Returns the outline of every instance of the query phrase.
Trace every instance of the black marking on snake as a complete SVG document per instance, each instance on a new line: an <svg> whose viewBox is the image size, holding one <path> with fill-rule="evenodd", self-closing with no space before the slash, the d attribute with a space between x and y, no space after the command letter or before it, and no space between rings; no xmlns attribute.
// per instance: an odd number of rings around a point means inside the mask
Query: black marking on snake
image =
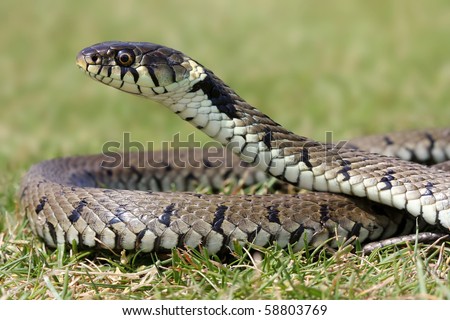
<svg viewBox="0 0 450 320"><path fill-rule="evenodd" d="M110 78L111 78L112 72L112 68L108 66L107 68L106 66L107 70L107 77Z"/></svg>
<svg viewBox="0 0 450 320"><path fill-rule="evenodd" d="M433 189L433 184L431 182L427 182L426 186L425 187L426 190L425 191L422 195L423 196L432 196L433 194L432 187Z"/></svg>
<svg viewBox="0 0 450 320"><path fill-rule="evenodd" d="M237 114L237 110L234 104L230 103L224 104L219 104L218 102L214 102L212 99L213 104L216 105L216 106L220 112L225 113L230 119L237 118L238 118Z"/></svg>
<svg viewBox="0 0 450 320"><path fill-rule="evenodd" d="M322 224L324 224L330 219L329 212L330 214L329 207L327 204L322 204L321 206L320 204L319 214L320 212L320 223Z"/></svg>
<svg viewBox="0 0 450 320"><path fill-rule="evenodd" d="M107 222L109 223L107 224L112 225L116 223L122 222L122 220L117 217L114 217Z"/></svg>
<svg viewBox="0 0 450 320"><path fill-rule="evenodd" d="M153 252L157 252L166 253L170 252L172 250L170 248L162 247L162 243L161 243L164 237L164 236L165 235L156 237L155 241L154 242L154 247ZM180 236L178 236L178 243L180 243Z"/></svg>
<svg viewBox="0 0 450 320"><path fill-rule="evenodd" d="M156 91L154 87L150 88L155 95L159 95L162 94L167 93L167 91L164 87L163 90L164 88L164 92L161 93ZM177 111L179 112L176 112L174 113L178 114L182 111Z"/></svg>
<svg viewBox="0 0 450 320"><path fill-rule="evenodd" d="M187 234L185 233L183 233L178 235L177 243L176 247L180 247L181 248L185 247L185 238Z"/></svg>
<svg viewBox="0 0 450 320"><path fill-rule="evenodd" d="M127 212L124 208L120 207L117 208L113 211L115 212L111 212L116 216L114 217L108 221L109 226L110 225L121 222L124 222L124 219L122 219L122 215L126 213Z"/></svg>
<svg viewBox="0 0 450 320"><path fill-rule="evenodd" d="M348 172L351 170L351 166L347 165L344 165L342 169L336 172L339 174L340 173L344 176L343 181L348 181L350 178L350 176Z"/></svg>
<svg viewBox="0 0 450 320"><path fill-rule="evenodd" d="M48 201L48 198L46 196L42 196L39 200L39 204L37 205L35 209L35 213L38 214L43 210L45 205Z"/></svg>
<svg viewBox="0 0 450 320"><path fill-rule="evenodd" d="M384 190L389 190L393 187L390 181L395 180L395 176L394 178L393 176L388 174L389 175L383 176L380 180L380 182L384 182L385 184L385 185L382 189L381 187L382 192Z"/></svg>
<svg viewBox="0 0 450 320"><path fill-rule="evenodd" d="M181 233L183 234L178 234L177 244L176 247L182 248L186 248L186 238L189 237L189 233ZM207 242L207 236L202 236L197 246L195 247L197 248L201 247L201 245ZM160 245L160 241L158 241L158 246ZM157 240L159 240L158 238Z"/></svg>
<svg viewBox="0 0 450 320"><path fill-rule="evenodd" d="M394 143L391 139L390 137L386 136L384 136L383 139L385 141L386 145L393 145Z"/></svg>
<svg viewBox="0 0 450 320"><path fill-rule="evenodd" d="M24 199L23 198L27 192L27 191L29 188L29 186L25 186L22 191L21 194L20 199Z"/></svg>
<svg viewBox="0 0 450 320"><path fill-rule="evenodd" d="M293 244L299 241L304 232L305 229L303 224L300 224L300 225L295 231L291 233L289 241L290 244Z"/></svg>
<svg viewBox="0 0 450 320"><path fill-rule="evenodd" d="M170 63L171 61L172 60L168 60L170 66L169 70L170 68L171 76L171 82L177 82L177 77L176 79L177 74L178 73L174 70L173 65L179 65L179 63L175 63L175 64Z"/></svg>
<svg viewBox="0 0 450 320"><path fill-rule="evenodd" d="M425 136L430 142L430 146L428 148L429 153L431 154L433 149L434 149L435 143L435 141L432 135L428 132L427 133L426 131Z"/></svg>
<svg viewBox="0 0 450 320"><path fill-rule="evenodd" d="M37 184L37 188L40 188L41 184L45 183L48 181L44 179L44 180L39 181Z"/></svg>
<svg viewBox="0 0 450 320"><path fill-rule="evenodd" d="M357 237L359 237L362 226L362 224L360 223L355 223L350 231L347 235L348 240L349 239L354 236Z"/></svg>
<svg viewBox="0 0 450 320"><path fill-rule="evenodd" d="M145 228L144 229L140 231L137 235L137 241L140 243L143 238L144 237L146 232L149 229Z"/></svg>
<svg viewBox="0 0 450 320"><path fill-rule="evenodd" d="M435 140L431 134L425 131L424 135L425 139L426 139L430 142L428 148L427 146L428 157L427 159L423 159L418 157L415 149L413 148L409 148L405 147L405 149L409 151L411 156L410 161L412 162L416 162L428 165L436 164L432 156L432 152L435 146Z"/></svg>
<svg viewBox="0 0 450 320"><path fill-rule="evenodd" d="M123 82L123 80L125 76L128 71L128 68L122 67L120 69L120 78Z"/></svg>
<svg viewBox="0 0 450 320"><path fill-rule="evenodd" d="M189 91L189 93L196 92L201 89L202 89L202 82L204 81L200 81L200 82L195 83ZM205 93L205 92L203 89L202 91Z"/></svg>
<svg viewBox="0 0 450 320"><path fill-rule="evenodd" d="M278 223L276 224L281 224L280 220L278 215L280 211L273 206L269 206L268 208L267 206L268 214L268 218L269 222Z"/></svg>
<svg viewBox="0 0 450 320"><path fill-rule="evenodd" d="M75 223L81 217L81 213L84 207L88 205L88 203L86 200L82 199L77 205L75 208L68 217L68 218L71 223Z"/></svg>
<svg viewBox="0 0 450 320"><path fill-rule="evenodd" d="M128 71L133 75L134 83L137 83L139 79L139 73L135 70L137 69L132 68L128 68Z"/></svg>
<svg viewBox="0 0 450 320"><path fill-rule="evenodd" d="M50 236L52 237L54 243L56 244L57 242L57 237L55 227L51 222L47 221L46 224L48 228Z"/></svg>
<svg viewBox="0 0 450 320"><path fill-rule="evenodd" d="M309 152L307 148L305 147L306 148L302 148L301 152L300 161L302 161L308 168L312 168L313 166L309 160Z"/></svg>
<svg viewBox="0 0 450 320"><path fill-rule="evenodd" d="M222 86L215 84L218 80L211 71L206 71L207 75L205 79L194 84L190 92L195 92L201 89L203 93L207 95L208 99L211 100L212 104L217 107L220 112L225 114L231 119L238 118L237 110L234 104L234 100L227 91L224 90L224 88L228 88L224 85Z"/></svg>
<svg viewBox="0 0 450 320"><path fill-rule="evenodd" d="M240 151L241 152L245 149L248 143L247 142L246 140L242 145L239 145ZM253 163L250 163L251 166ZM255 158L256 160L256 157ZM241 162L242 164L242 161Z"/></svg>
<svg viewBox="0 0 450 320"><path fill-rule="evenodd" d="M215 167L212 162L207 159L208 158L203 158L202 161L204 167L207 168L211 168Z"/></svg>
<svg viewBox="0 0 450 320"><path fill-rule="evenodd" d="M82 244L80 245L83 246L85 245L84 240L85 240L84 237L83 233L78 232L77 235L78 233L78 244ZM114 243L116 243L115 241Z"/></svg>
<svg viewBox="0 0 450 320"><path fill-rule="evenodd" d="M265 127L263 128L264 134L262 140L263 142L267 147L270 151L272 148L271 143L273 140L273 133L271 129L267 127Z"/></svg>
<svg viewBox="0 0 450 320"><path fill-rule="evenodd" d="M162 215L158 217L158 221L168 227L169 227L170 223L170 220L171 216L175 209L176 204L175 203L171 203L171 204L165 207Z"/></svg>
<svg viewBox="0 0 450 320"><path fill-rule="evenodd" d="M253 242L256 237L261 230L262 229L261 225L257 225L257 228L255 230L248 233L247 240L249 242Z"/></svg>
<svg viewBox="0 0 450 320"><path fill-rule="evenodd" d="M159 87L160 85L159 86L159 81L157 77L154 72L153 68L147 67L148 72L155 86L155 87ZM153 89L153 88L151 89L157 94Z"/></svg>
<svg viewBox="0 0 450 320"><path fill-rule="evenodd" d="M77 222L80 217L80 214L79 213L75 208L68 217L69 221L72 223L73 223Z"/></svg>
<svg viewBox="0 0 450 320"><path fill-rule="evenodd" d="M212 75L211 72L207 72L207 75L205 79L194 84L190 92L197 92L198 90L202 90L204 94L206 94L210 100L219 98L222 94L222 90L216 85Z"/></svg>
<svg viewBox="0 0 450 320"><path fill-rule="evenodd" d="M223 222L225 218L225 213L228 209L230 207L223 205L218 205L214 214L214 218L212 224L212 230L222 233L223 231L221 227Z"/></svg>
<svg viewBox="0 0 450 320"><path fill-rule="evenodd" d="M384 182L385 184L385 185L382 189L381 187L381 191L388 190L392 189L392 184L388 181L381 181L385 178L383 177L380 181L380 182Z"/></svg>
<svg viewBox="0 0 450 320"><path fill-rule="evenodd" d="M187 117L183 120L187 121L191 121L195 118L193 117Z"/></svg>

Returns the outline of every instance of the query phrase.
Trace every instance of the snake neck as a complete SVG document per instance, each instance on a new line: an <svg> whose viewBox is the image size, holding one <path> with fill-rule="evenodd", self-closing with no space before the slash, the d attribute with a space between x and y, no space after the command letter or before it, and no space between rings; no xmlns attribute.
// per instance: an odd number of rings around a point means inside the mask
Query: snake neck
<svg viewBox="0 0 450 320"><path fill-rule="evenodd" d="M328 149L332 150L332 148L305 137L299 136L284 128L265 114L248 103L229 87L211 71L200 66L190 72L195 74L195 79L191 84L191 89L187 92L180 96L172 94L169 99L159 100L181 118L231 150L244 161L278 178L295 184L299 182L297 177L289 179L290 174L286 175L283 169L288 165L293 166L303 163L310 167L314 166L310 161L316 162L321 159L310 159L307 151L311 148Z"/></svg>

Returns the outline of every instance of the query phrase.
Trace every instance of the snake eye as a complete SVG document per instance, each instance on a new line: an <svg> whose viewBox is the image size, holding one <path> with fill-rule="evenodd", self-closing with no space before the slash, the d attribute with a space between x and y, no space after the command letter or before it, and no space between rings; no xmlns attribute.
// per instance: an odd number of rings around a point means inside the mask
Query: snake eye
<svg viewBox="0 0 450 320"><path fill-rule="evenodd" d="M116 62L121 66L127 67L134 63L135 57L134 52L130 50L125 49L119 51L116 56Z"/></svg>
<svg viewBox="0 0 450 320"><path fill-rule="evenodd" d="M100 64L101 60L101 58L99 54L92 54L91 57L92 62L95 64Z"/></svg>

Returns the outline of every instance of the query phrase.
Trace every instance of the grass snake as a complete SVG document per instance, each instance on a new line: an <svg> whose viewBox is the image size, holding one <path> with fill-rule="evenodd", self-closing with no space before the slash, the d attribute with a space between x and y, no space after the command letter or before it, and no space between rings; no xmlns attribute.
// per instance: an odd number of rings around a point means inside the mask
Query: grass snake
<svg viewBox="0 0 450 320"><path fill-rule="evenodd" d="M438 168L432 168L408 160L417 160L427 164L445 161L450 157L450 130L436 130L362 138L341 146L321 143L289 131L246 102L211 71L181 52L161 45L141 42L104 42L83 49L76 57L78 67L94 79L109 86L159 102L226 147L214 159L203 150L168 150L144 153L124 153L115 158L107 154L54 159L35 164L23 178L21 190L21 205L27 213L33 231L51 247L66 243L87 247L134 250L145 252L164 252L178 246L205 247L211 254L232 250L236 242L266 246L272 243L285 247L290 244L294 250L326 244L335 247L351 238L366 243L414 232L417 225L446 234L450 233L450 174ZM287 194L252 195L202 194L191 190L199 185L207 185L213 190L220 190L227 179L239 179L247 186L266 179L266 174L278 178L283 189L288 184L314 192ZM191 159L196 159L195 166L185 166ZM362 151L372 144L374 150Z"/></svg>

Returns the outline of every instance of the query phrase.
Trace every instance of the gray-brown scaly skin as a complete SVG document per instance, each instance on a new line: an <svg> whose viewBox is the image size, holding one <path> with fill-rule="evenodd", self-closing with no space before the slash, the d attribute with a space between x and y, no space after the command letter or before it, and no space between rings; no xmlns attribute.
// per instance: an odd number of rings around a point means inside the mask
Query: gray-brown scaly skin
<svg viewBox="0 0 450 320"><path fill-rule="evenodd" d="M433 166L434 169L438 169L445 170L449 166L450 152L450 129L446 128L435 128L427 130L419 130L404 132L397 132L384 135L366 136L350 140L350 144L367 151L393 157L397 157L406 160L430 165L439 164L439 166Z"/></svg>
<svg viewBox="0 0 450 320"><path fill-rule="evenodd" d="M135 165L128 168L118 165L106 169L101 163L105 156L92 156L49 161L34 166L23 180L22 204L27 210L34 231L50 245L75 242L88 247L100 246L118 249L142 250L146 252L166 250L178 246L205 246L212 254L233 246L234 241L249 242L264 246L276 241L281 247L291 243L297 251L306 244L317 246L334 237L330 244L334 246L353 235L362 242L376 240L411 231L415 224L407 216L360 199L321 193L313 193L290 195L242 196L202 195L191 193L167 192L168 179L161 170ZM107 42L84 49L77 57L77 64L93 78L116 88L161 102L181 117L230 149L242 159L258 169L301 188L349 194L408 211L413 216L448 233L450 225L450 174L409 162L365 152L349 147L342 148L324 144L293 134L244 101L210 71L178 51L154 44L139 43ZM164 159L181 184L219 180L217 172L201 164L194 175L172 164L172 155ZM430 154L447 159L450 152L445 148L437 150L441 143L432 143L428 149ZM244 174L257 181L257 172L238 169L229 174L239 177ZM153 186L154 191L133 191L107 188L123 186L133 189L146 189ZM433 135L426 135L427 142L434 141ZM155 173L156 178L143 178L150 173ZM422 147L417 154L423 157ZM184 175L189 178L179 180Z"/></svg>
<svg viewBox="0 0 450 320"><path fill-rule="evenodd" d="M393 210L372 205L362 199L354 199L332 194L312 193L287 195L277 194L260 196L214 195L174 192L170 190L192 190L198 186L210 186L215 189L222 188L226 180L242 180L246 186L266 180L259 172L235 162L234 168L230 170L231 154L222 161L228 165L217 168L206 166L203 160L198 168L176 166L172 152L156 152L149 155L158 166L144 166L150 161L142 161L148 154L121 154L121 164L114 163L112 168L101 163L112 163L110 157L102 155L54 159L33 166L22 182L24 186L22 201L27 210L33 230L51 246L55 246L59 243L75 241L83 246L150 251L164 251L176 246L188 245L195 247L201 244L213 254L234 245L232 240L250 241L263 246L276 241L282 246L298 243L294 248L299 249L304 246L301 235L313 246L317 246L338 233L341 242L358 232L361 241L371 241L401 233L410 233L416 223ZM180 153L175 159L203 159L202 149ZM334 240L329 244L335 246L339 243Z"/></svg>

